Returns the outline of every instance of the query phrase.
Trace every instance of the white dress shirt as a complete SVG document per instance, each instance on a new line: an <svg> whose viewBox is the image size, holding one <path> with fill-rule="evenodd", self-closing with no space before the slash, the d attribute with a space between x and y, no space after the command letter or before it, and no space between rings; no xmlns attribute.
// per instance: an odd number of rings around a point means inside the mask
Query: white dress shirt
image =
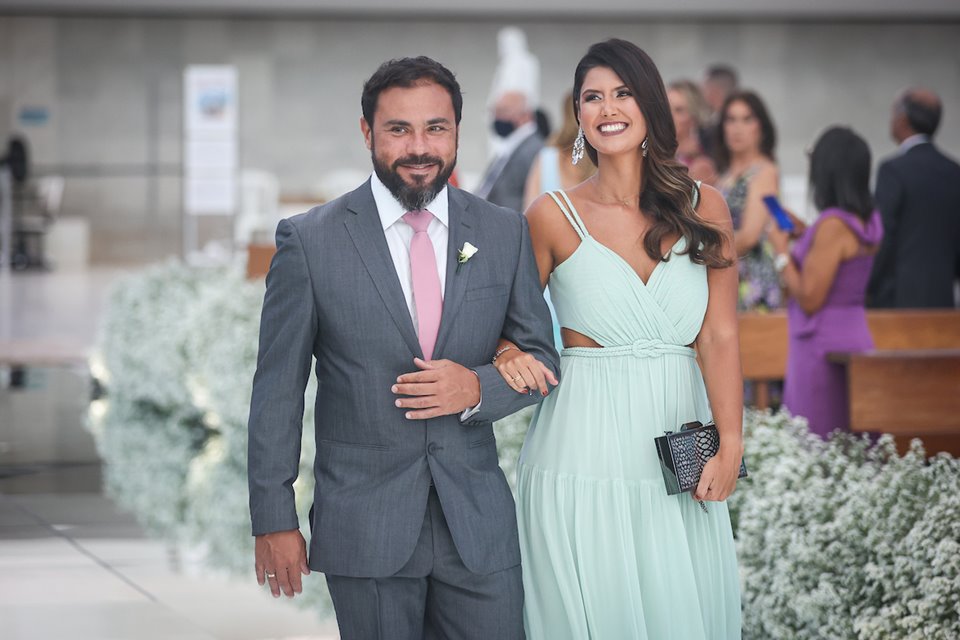
<svg viewBox="0 0 960 640"><path fill-rule="evenodd" d="M415 330L419 338L418 318L414 301L412 275L410 256L410 245L415 232L402 218L406 211L374 172L371 177L371 188L389 250ZM433 213L433 218L428 226L427 233L433 245L440 283L442 300L445 291L447 254L449 239L449 201L448 190L445 185L434 199L423 208ZM460 420L465 421L478 412L482 402L482 394L480 403L460 414Z"/></svg>
<svg viewBox="0 0 960 640"><path fill-rule="evenodd" d="M918 145L930 142L930 137L924 134L914 134L903 140L898 149L900 154L904 154L912 148Z"/></svg>
<svg viewBox="0 0 960 640"><path fill-rule="evenodd" d="M402 219L406 211L374 172L371 177L371 188L389 250L415 330L419 336L418 320L413 295L412 274L410 260L410 246L414 233L413 228ZM434 249L440 283L442 300L445 290L447 253L449 236L448 191L445 185L434 199L423 208L432 213L434 217L429 224L427 232Z"/></svg>

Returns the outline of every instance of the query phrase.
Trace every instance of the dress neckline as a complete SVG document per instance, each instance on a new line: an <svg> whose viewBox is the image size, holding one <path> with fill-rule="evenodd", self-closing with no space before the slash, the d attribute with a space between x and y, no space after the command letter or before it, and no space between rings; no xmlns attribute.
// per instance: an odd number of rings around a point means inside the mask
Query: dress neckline
<svg viewBox="0 0 960 640"><path fill-rule="evenodd" d="M564 190L560 190L566 202L570 207L572 213L582 232L581 242L570 256L554 268L554 271L571 259L580 250L585 240L590 240L600 248L609 254L630 271L644 288L648 287L662 265L667 262L669 257L684 238L683 234L676 240L662 257L656 263L645 281L640 274L626 258L610 247L596 239L589 231L569 196Z"/></svg>

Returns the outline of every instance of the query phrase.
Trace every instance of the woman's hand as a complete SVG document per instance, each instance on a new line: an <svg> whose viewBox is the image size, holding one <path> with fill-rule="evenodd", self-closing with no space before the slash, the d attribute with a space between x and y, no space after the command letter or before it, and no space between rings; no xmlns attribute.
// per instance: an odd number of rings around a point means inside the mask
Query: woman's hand
<svg viewBox="0 0 960 640"><path fill-rule="evenodd" d="M519 393L527 394L531 388L538 389L544 397L550 392L547 383L556 387L558 381L552 371L533 356L514 347L511 347L499 355L494 363L495 367L508 384Z"/></svg>
<svg viewBox="0 0 960 640"><path fill-rule="evenodd" d="M785 211L793 224L793 228L789 233L789 238L796 240L803 236L807 229L807 225L805 221L795 214L792 210L784 208Z"/></svg>
<svg viewBox="0 0 960 640"><path fill-rule="evenodd" d="M743 453L742 441L735 444L729 442L727 447L721 446L716 456L707 461L702 472L700 482L694 492L694 499L701 501L722 501L727 499L733 492L736 486Z"/></svg>

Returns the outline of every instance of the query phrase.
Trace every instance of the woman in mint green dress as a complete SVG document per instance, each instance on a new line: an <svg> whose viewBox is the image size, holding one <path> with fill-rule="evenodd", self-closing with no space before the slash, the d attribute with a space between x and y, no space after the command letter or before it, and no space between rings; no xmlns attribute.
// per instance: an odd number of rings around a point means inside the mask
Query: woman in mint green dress
<svg viewBox="0 0 960 640"><path fill-rule="evenodd" d="M652 60L636 46L619 39L593 45L576 69L574 100L587 151L599 173L572 189L543 195L526 211L543 286L549 284L563 334L561 382L538 407L525 442L518 471L518 507L524 583L526 632L531 640L595 639L724 640L740 638L740 590L734 543L725 499L734 491L741 455L742 392L736 314L738 280L730 215L721 195L709 186L699 187L675 159L676 139L664 86ZM720 453L708 462L694 495L667 496L655 450L654 438L687 422L715 420L721 437ZM543 387L543 375L533 358L504 341L495 365L518 393Z"/></svg>

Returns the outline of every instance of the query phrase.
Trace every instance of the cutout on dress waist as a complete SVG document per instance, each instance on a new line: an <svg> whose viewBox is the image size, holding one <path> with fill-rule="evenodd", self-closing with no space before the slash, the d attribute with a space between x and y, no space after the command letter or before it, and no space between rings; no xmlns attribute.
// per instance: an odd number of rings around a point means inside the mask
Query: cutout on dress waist
<svg viewBox="0 0 960 640"><path fill-rule="evenodd" d="M566 327L561 327L561 336L564 348L605 348L592 338L574 330ZM577 342L583 342L583 344L568 344L568 337Z"/></svg>

